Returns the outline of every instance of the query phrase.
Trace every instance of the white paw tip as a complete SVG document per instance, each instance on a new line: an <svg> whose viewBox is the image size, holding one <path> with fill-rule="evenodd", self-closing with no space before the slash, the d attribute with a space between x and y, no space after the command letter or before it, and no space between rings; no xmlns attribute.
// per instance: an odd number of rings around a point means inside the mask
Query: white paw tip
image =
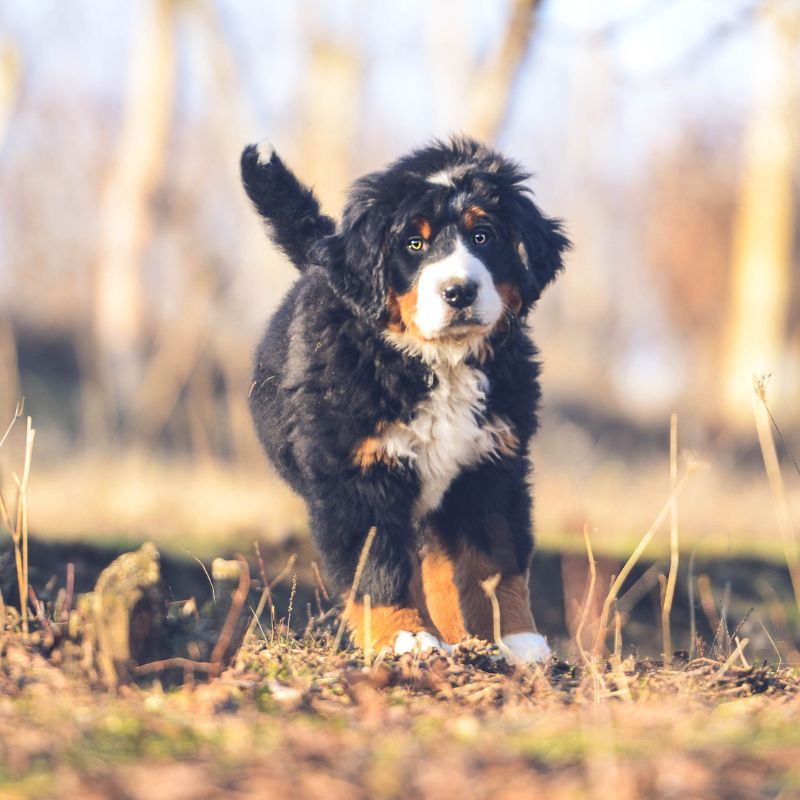
<svg viewBox="0 0 800 800"><path fill-rule="evenodd" d="M258 158L258 163L261 165L267 165L271 160L275 152L274 146L272 145L271 141L267 139L263 139L256 145L256 149Z"/></svg>
<svg viewBox="0 0 800 800"><path fill-rule="evenodd" d="M508 650L514 662L521 663L541 662L550 658L553 652L547 643L545 637L540 634L532 632L509 634L501 639L503 644Z"/></svg>
<svg viewBox="0 0 800 800"><path fill-rule="evenodd" d="M432 634L426 631L421 631L414 633L407 631L401 631L396 634L394 645L394 655L401 655L407 653L414 653L420 655L437 650L452 653L452 648L441 641Z"/></svg>

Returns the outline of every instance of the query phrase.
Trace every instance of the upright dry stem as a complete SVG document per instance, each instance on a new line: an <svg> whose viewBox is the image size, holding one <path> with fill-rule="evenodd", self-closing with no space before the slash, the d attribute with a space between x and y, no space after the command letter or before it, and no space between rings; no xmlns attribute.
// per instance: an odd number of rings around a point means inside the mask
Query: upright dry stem
<svg viewBox="0 0 800 800"><path fill-rule="evenodd" d="M15 555L15 562L20 600L20 609L22 629L24 636L28 633L28 511L27 494L35 435L36 431L32 427L32 417L27 417L25 458L22 479L15 474L13 475L18 490L16 523L12 532ZM3 515L6 520L8 515L3 503Z"/></svg>
<svg viewBox="0 0 800 800"><path fill-rule="evenodd" d="M800 612L800 555L792 524L788 501L779 461L770 425L769 414L766 404L766 379L762 377L754 382L753 406L756 428L763 459L772 495L779 530L783 544L785 557L789 571L797 605Z"/></svg>
<svg viewBox="0 0 800 800"><path fill-rule="evenodd" d="M371 613L371 595L367 593L363 597L364 619L364 656L365 664L368 668L372 662L373 653L372 640Z"/></svg>
<svg viewBox="0 0 800 800"><path fill-rule="evenodd" d="M662 630L664 661L665 665L670 663L673 651L671 633L670 619L678 573L679 561L679 554L677 497L673 497L670 503L670 564L662 609ZM678 449L677 445L678 423L677 414L672 413L670 424L670 485L673 492L677 483L678 468L677 463L677 457Z"/></svg>
<svg viewBox="0 0 800 800"><path fill-rule="evenodd" d="M353 580L338 629L332 645L332 650L336 652L339 648L348 616L356 597L357 592L361 577L365 567L371 547L377 532L376 526L372 526L368 533L359 558Z"/></svg>
<svg viewBox="0 0 800 800"><path fill-rule="evenodd" d="M587 667L591 668L594 664L589 659L582 642L582 635L591 606L593 602L597 575L596 567L588 529L588 525L584 525L583 532L589 568L589 579L585 601L576 631L575 635L577 648L582 659Z"/></svg>
<svg viewBox="0 0 800 800"><path fill-rule="evenodd" d="M22 415L24 407L24 396L17 404L16 408L13 416L0 440L0 448L2 447L14 426L17 419L19 419Z"/></svg>
<svg viewBox="0 0 800 800"><path fill-rule="evenodd" d="M493 635L495 643L505 654L508 649L502 641L501 630L501 622L499 602L496 595L496 590L501 578L501 573L498 573L480 582L481 587L492 605L493 631Z"/></svg>
<svg viewBox="0 0 800 800"><path fill-rule="evenodd" d="M617 597L622 586L633 568L650 542L653 538L668 514L672 500L678 496L685 486L688 478L692 472L691 466L678 482L661 510L614 581L604 602L600 618L600 621L593 652L598 653L603 645L606 636L610 609Z"/></svg>

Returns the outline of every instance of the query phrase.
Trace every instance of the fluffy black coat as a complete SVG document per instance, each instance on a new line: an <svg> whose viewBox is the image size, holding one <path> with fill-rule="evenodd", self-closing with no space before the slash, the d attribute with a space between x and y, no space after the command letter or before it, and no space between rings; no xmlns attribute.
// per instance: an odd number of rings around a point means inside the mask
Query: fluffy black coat
<svg viewBox="0 0 800 800"><path fill-rule="evenodd" d="M458 138L421 149L354 183L339 227L321 213L312 192L301 184L276 155L250 145L240 160L244 185L259 214L267 221L273 238L302 274L281 304L257 350L250 405L260 441L281 476L307 501L315 541L331 579L339 592L349 588L368 529L377 525L377 535L358 593L370 593L373 604L398 605L407 604L414 557L432 534L448 548L464 541L493 557L505 570L526 571L532 550L528 444L537 427L536 411L540 395L536 351L521 323L545 287L562 267L561 255L568 243L557 222L541 215L522 184L528 176L512 162L472 140ZM490 210L500 233L491 269L495 281L517 287L522 303L488 339L487 355L479 365L489 385L483 419L498 413L509 421L520 444L514 454L492 458L462 471L452 482L437 508L420 520L413 517L421 482L412 464L376 464L366 471L353 461L353 451L382 424L409 421L437 383L436 370L418 355L399 349L384 338L391 292L405 293L415 282L399 246L412 221L423 214L436 220L473 202ZM444 171L453 176L451 186L432 183L429 177Z"/></svg>

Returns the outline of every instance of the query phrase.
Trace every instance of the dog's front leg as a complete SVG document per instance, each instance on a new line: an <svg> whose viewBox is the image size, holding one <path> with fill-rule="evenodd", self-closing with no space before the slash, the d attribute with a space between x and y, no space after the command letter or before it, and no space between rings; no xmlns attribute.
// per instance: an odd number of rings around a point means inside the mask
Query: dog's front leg
<svg viewBox="0 0 800 800"><path fill-rule="evenodd" d="M530 501L523 471L501 465L483 465L464 475L453 487L441 509L426 522L421 548L424 594L433 621L447 642L454 643L468 634L490 641L499 641L513 660L521 662L543 661L552 654L544 637L536 631L529 596L529 563L533 541L530 529ZM495 618L494 605L484 588L486 580L500 576L493 590L499 611L499 619Z"/></svg>
<svg viewBox="0 0 800 800"><path fill-rule="evenodd" d="M447 650L428 614L418 584L418 570L409 553L410 523L403 514L387 514L371 520L365 509L359 511L359 503L338 502L335 508L321 509L312 514L313 531L327 571L345 601L344 616L353 642L361 648L367 645L366 632L369 627L371 649L388 648L396 654L411 652L422 654L436 649ZM375 526L374 538L366 556L353 604L346 602L355 578L359 557L363 550L371 523ZM369 620L364 605L364 597L370 595Z"/></svg>

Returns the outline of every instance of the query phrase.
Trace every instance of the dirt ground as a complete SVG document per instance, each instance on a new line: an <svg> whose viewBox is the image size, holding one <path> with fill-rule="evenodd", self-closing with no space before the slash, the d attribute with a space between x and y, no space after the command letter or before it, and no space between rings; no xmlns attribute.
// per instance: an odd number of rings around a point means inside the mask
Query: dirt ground
<svg viewBox="0 0 800 800"><path fill-rule="evenodd" d="M795 670L711 659L679 660L669 670L655 662L629 660L598 668L555 661L541 670L512 668L491 648L473 643L454 657L380 659L368 667L359 653L332 653L327 638L252 638L220 678L170 687L168 674L109 692L57 666L16 636L5 634L0 662L0 798L126 798L147 800L220 797L375 798L620 798L786 798L800 796L800 678Z"/></svg>

